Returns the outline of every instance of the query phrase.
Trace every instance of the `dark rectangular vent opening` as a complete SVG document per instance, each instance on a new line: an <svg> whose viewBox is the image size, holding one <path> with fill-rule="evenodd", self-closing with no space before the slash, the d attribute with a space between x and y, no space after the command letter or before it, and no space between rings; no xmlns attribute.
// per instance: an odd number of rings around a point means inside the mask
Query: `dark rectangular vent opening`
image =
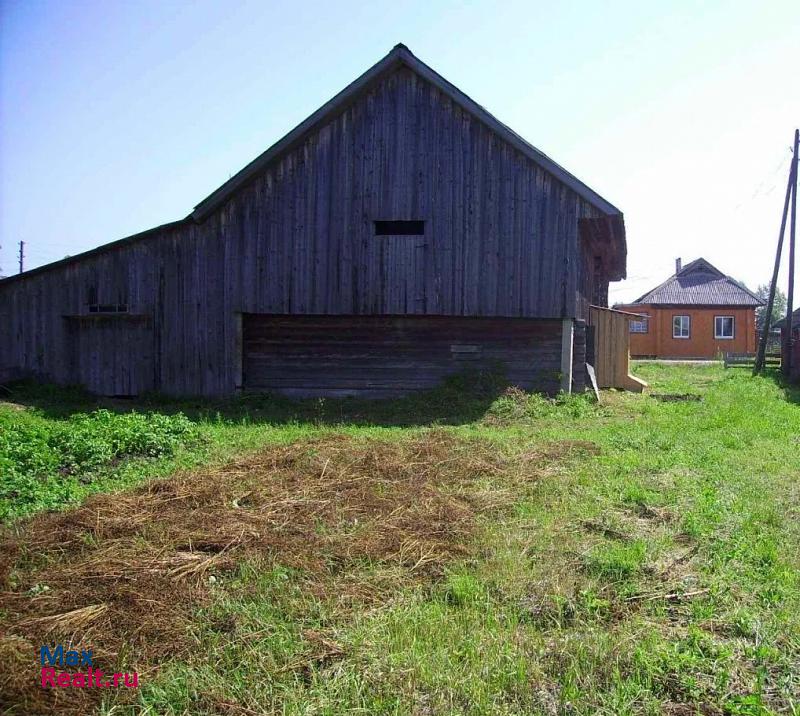
<svg viewBox="0 0 800 716"><path fill-rule="evenodd" d="M374 221L375 231L375 235L391 236L392 235L416 235L414 236L424 235L424 226L425 222L422 220L392 220L388 221Z"/></svg>

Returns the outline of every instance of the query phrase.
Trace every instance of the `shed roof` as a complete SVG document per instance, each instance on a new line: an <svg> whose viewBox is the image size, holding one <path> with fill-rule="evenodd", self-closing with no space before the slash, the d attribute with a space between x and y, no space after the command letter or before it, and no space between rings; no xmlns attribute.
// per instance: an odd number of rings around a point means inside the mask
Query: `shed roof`
<svg viewBox="0 0 800 716"><path fill-rule="evenodd" d="M679 271L661 284L629 304L665 305L758 306L765 304L763 300L741 283L723 273L703 258L698 258L685 266Z"/></svg>

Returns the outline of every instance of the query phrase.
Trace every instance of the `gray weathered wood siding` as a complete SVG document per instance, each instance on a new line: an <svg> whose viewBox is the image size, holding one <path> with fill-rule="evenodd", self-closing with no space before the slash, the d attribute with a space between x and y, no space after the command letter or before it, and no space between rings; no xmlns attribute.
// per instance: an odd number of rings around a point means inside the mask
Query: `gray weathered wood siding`
<svg viewBox="0 0 800 716"><path fill-rule="evenodd" d="M153 390L155 385L152 320L149 315L131 314L116 316L94 314L86 316L71 316L66 318L66 337L69 348L69 375L77 382L98 394L123 396L140 394Z"/></svg>
<svg viewBox="0 0 800 716"><path fill-rule="evenodd" d="M602 214L413 72L404 67L391 74L280 159L200 224L189 219L18 280L0 282L0 371L30 371L63 383L88 380L66 316L86 313L88 302L125 302L133 313L149 316L152 346L131 347L129 374L144 375L133 363L147 360L152 367L152 388L174 394L230 394L240 370L236 315L240 313L299 315L405 315L537 318L581 317L585 288L579 278L578 219ZM375 237L372 222L384 219L424 219L425 236ZM107 385L110 377L89 376L90 385Z"/></svg>

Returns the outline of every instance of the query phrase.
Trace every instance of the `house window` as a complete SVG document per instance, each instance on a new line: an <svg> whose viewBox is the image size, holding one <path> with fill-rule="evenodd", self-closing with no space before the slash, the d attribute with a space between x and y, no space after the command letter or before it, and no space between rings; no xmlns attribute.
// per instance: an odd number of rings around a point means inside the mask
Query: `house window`
<svg viewBox="0 0 800 716"><path fill-rule="evenodd" d="M733 339L735 331L735 324L733 316L715 316L714 327L715 339Z"/></svg>
<svg viewBox="0 0 800 716"><path fill-rule="evenodd" d="M88 313L127 313L129 309L127 304L88 304Z"/></svg>
<svg viewBox="0 0 800 716"><path fill-rule="evenodd" d="M374 222L375 235L386 236L406 235L413 236L420 236L425 234L424 227L425 222L422 220L382 220Z"/></svg>
<svg viewBox="0 0 800 716"><path fill-rule="evenodd" d="M673 338L686 339L690 338L690 317L687 315L675 315L673 318Z"/></svg>
<svg viewBox="0 0 800 716"><path fill-rule="evenodd" d="M649 332L649 315L640 319L634 319L629 322L629 333L646 334Z"/></svg>

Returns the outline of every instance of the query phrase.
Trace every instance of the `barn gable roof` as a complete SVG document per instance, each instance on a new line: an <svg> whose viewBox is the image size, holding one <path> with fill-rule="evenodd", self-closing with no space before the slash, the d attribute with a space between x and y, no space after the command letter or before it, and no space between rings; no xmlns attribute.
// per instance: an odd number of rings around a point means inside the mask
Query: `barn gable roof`
<svg viewBox="0 0 800 716"><path fill-rule="evenodd" d="M703 257L689 263L679 271L661 284L637 299L630 304L665 305L693 305L758 306L764 303L761 299L741 283L723 273Z"/></svg>
<svg viewBox="0 0 800 716"><path fill-rule="evenodd" d="M318 127L337 115L376 83L399 68L405 66L432 84L461 108L485 124L503 139L602 212L609 215L621 214L620 210L497 119L458 88L416 57L404 44L398 44L383 58L275 144L251 162L196 206L190 216L196 220L202 220L222 204L241 187L264 171L270 163L282 156L301 142Z"/></svg>
<svg viewBox="0 0 800 716"><path fill-rule="evenodd" d="M387 55L275 144L246 166L196 206L186 218L138 233L27 271L0 279L0 285L5 285L94 256L114 250L165 231L201 222L226 201L237 191L267 169L270 164L298 145L320 126L344 110L378 82L401 67L407 67L439 89L461 108L485 124L498 135L593 206L607 216L599 219L582 219L583 223L601 239L613 245L613 280L625 277L626 244L624 223L621 211L543 153L530 144L419 59L405 45L397 44Z"/></svg>

